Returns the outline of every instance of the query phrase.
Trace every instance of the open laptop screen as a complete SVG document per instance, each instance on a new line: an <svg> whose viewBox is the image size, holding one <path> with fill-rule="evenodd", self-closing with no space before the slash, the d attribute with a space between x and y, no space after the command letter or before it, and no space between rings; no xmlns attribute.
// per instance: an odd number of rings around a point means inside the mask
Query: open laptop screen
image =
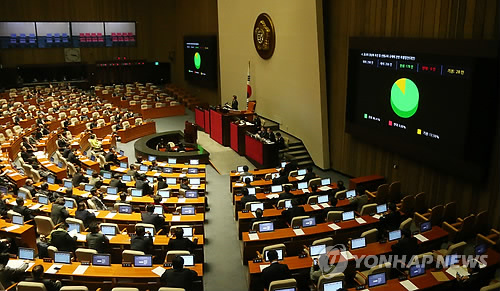
<svg viewBox="0 0 500 291"><path fill-rule="evenodd" d="M150 255L136 255L138 256L134 256L134 266L137 267L152 267L152 256Z"/></svg>
<svg viewBox="0 0 500 291"><path fill-rule="evenodd" d="M62 252L57 251L54 255L54 263L58 263L69 264L71 263L71 254L68 252Z"/></svg>
<svg viewBox="0 0 500 291"><path fill-rule="evenodd" d="M31 248L27 248L19 247L18 251L18 255L19 259L26 260L34 260L35 250Z"/></svg>
<svg viewBox="0 0 500 291"><path fill-rule="evenodd" d="M110 254L94 254L92 258L92 265L97 266L110 266Z"/></svg>

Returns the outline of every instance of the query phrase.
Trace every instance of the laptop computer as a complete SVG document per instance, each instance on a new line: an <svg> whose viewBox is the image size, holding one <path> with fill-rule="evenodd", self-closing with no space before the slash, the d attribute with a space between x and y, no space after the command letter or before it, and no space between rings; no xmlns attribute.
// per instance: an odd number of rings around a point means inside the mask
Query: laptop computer
<svg viewBox="0 0 500 291"><path fill-rule="evenodd" d="M123 175L122 177L122 181L125 182L130 182L132 179L130 175Z"/></svg>
<svg viewBox="0 0 500 291"><path fill-rule="evenodd" d="M428 231L432 229L432 226L430 221L426 221L428 222L423 222L420 226L420 232L422 233Z"/></svg>
<svg viewBox="0 0 500 291"><path fill-rule="evenodd" d="M169 163L167 164L176 164L177 163L177 159L175 158L168 158L167 162Z"/></svg>
<svg viewBox="0 0 500 291"><path fill-rule="evenodd" d="M183 257L184 262L184 266L187 267L194 266L195 264L194 259L194 255L181 255L182 259Z"/></svg>
<svg viewBox="0 0 500 291"><path fill-rule="evenodd" d="M288 209L293 207L292 205L292 201L291 199L287 199L286 201L285 199L285 209Z"/></svg>
<svg viewBox="0 0 500 291"><path fill-rule="evenodd" d="M134 266L137 267L152 267L152 255L138 255L134 256Z"/></svg>
<svg viewBox="0 0 500 291"><path fill-rule="evenodd" d="M199 165L199 160L197 159L190 159L189 164L192 165Z"/></svg>
<svg viewBox="0 0 500 291"><path fill-rule="evenodd" d="M272 222L264 222L266 223L261 223L258 225L259 229L259 232L270 232L274 231L274 223Z"/></svg>
<svg viewBox="0 0 500 291"><path fill-rule="evenodd" d="M22 192L18 192L17 196L23 199L24 200L28 199L27 198L27 195L26 194Z"/></svg>
<svg viewBox="0 0 500 291"><path fill-rule="evenodd" d="M73 200L71 200L65 199L64 207L71 209L75 207Z"/></svg>
<svg viewBox="0 0 500 291"><path fill-rule="evenodd" d="M299 182L298 185L298 187L296 187L300 190L309 188L308 187L308 182Z"/></svg>
<svg viewBox="0 0 500 291"><path fill-rule="evenodd" d="M127 214L131 214L132 212L132 206L130 205L119 205L118 208L118 213Z"/></svg>
<svg viewBox="0 0 500 291"><path fill-rule="evenodd" d="M189 180L189 184L192 185L200 185L201 183L201 179L199 178L190 178Z"/></svg>
<svg viewBox="0 0 500 291"><path fill-rule="evenodd" d="M278 254L278 260L283 260L283 250L281 249L276 249L276 251ZM265 251L264 253L264 257L266 262L270 262L269 261L268 255L269 251Z"/></svg>
<svg viewBox="0 0 500 291"><path fill-rule="evenodd" d="M310 246L309 251L310 249L310 256L314 258L317 257L318 257L323 254L326 254L326 246L325 244L322 244L318 245Z"/></svg>
<svg viewBox="0 0 500 291"><path fill-rule="evenodd" d="M120 150L119 153L120 156L124 156L124 151L122 150Z"/></svg>
<svg viewBox="0 0 500 291"><path fill-rule="evenodd" d="M169 198L170 196L170 190L165 190L161 189L163 190L158 190L157 193L159 195L163 198Z"/></svg>
<svg viewBox="0 0 500 291"><path fill-rule="evenodd" d="M71 180L67 180L65 181L64 182L63 187L65 187L67 189L72 189L73 187L72 181Z"/></svg>
<svg viewBox="0 0 500 291"><path fill-rule="evenodd" d="M144 172L147 171L148 171L148 166L144 165L141 165L139 169L139 170Z"/></svg>
<svg viewBox="0 0 500 291"><path fill-rule="evenodd" d="M149 155L148 157L148 161L150 161L151 162L156 160L156 156L153 156Z"/></svg>
<svg viewBox="0 0 500 291"><path fill-rule="evenodd" d="M389 232L388 236L388 240L391 241L398 240L402 237L401 230L396 230Z"/></svg>
<svg viewBox="0 0 500 291"><path fill-rule="evenodd" d="M377 205L376 209L376 213L378 214L383 213L387 211L387 204L380 204L382 205Z"/></svg>
<svg viewBox="0 0 500 291"><path fill-rule="evenodd" d="M354 198L356 195L356 191L354 190L350 190L346 192L346 198L349 199Z"/></svg>
<svg viewBox="0 0 500 291"><path fill-rule="evenodd" d="M95 163L96 159L96 156L92 155L90 158L92 162L93 160Z"/></svg>
<svg viewBox="0 0 500 291"><path fill-rule="evenodd" d="M173 173L173 168L169 167L165 167L164 169L163 167L163 172L166 173Z"/></svg>
<svg viewBox="0 0 500 291"><path fill-rule="evenodd" d="M366 241L364 237L360 238L354 239L351 240L351 248L352 250L361 248L366 247Z"/></svg>
<svg viewBox="0 0 500 291"><path fill-rule="evenodd" d="M254 187L248 187L247 190L248 190L248 194L251 195L256 195L256 188Z"/></svg>
<svg viewBox="0 0 500 291"><path fill-rule="evenodd" d="M186 190L185 194L185 198L198 198L198 191L196 190Z"/></svg>
<svg viewBox="0 0 500 291"><path fill-rule="evenodd" d="M60 160L57 165L59 168L63 168L63 164Z"/></svg>
<svg viewBox="0 0 500 291"><path fill-rule="evenodd" d="M281 162L280 166L281 164L281 168L284 168L286 166L287 162Z"/></svg>
<svg viewBox="0 0 500 291"><path fill-rule="evenodd" d="M118 192L118 188L116 187L107 187L106 193L112 195L116 195Z"/></svg>
<svg viewBox="0 0 500 291"><path fill-rule="evenodd" d="M198 174L198 172L199 172L197 168L188 168L188 174Z"/></svg>
<svg viewBox="0 0 500 291"><path fill-rule="evenodd" d="M150 233L154 238L155 234L154 228L149 227L145 227L145 231L146 235L149 231L149 235Z"/></svg>
<svg viewBox="0 0 500 291"><path fill-rule="evenodd" d="M93 174L93 170L91 169L87 169L86 172L87 175L91 176Z"/></svg>
<svg viewBox="0 0 500 291"><path fill-rule="evenodd" d="M111 265L110 254L94 254L92 257L92 265L95 266L109 266Z"/></svg>
<svg viewBox="0 0 500 291"><path fill-rule="evenodd" d="M35 254L35 250L31 248L18 247L18 258L24 260L34 260Z"/></svg>
<svg viewBox="0 0 500 291"><path fill-rule="evenodd" d="M242 173L240 172L244 172L244 171L243 167L245 166L237 166L237 172Z"/></svg>
<svg viewBox="0 0 500 291"><path fill-rule="evenodd" d="M327 195L321 195L319 196L318 197L318 204L324 203L328 203L329 196Z"/></svg>
<svg viewBox="0 0 500 291"><path fill-rule="evenodd" d="M103 178L106 179L111 179L112 178L112 174L109 172L104 172L103 174Z"/></svg>
<svg viewBox="0 0 500 291"><path fill-rule="evenodd" d="M283 192L283 188L282 185L272 185L271 188L271 193L276 193Z"/></svg>
<svg viewBox="0 0 500 291"><path fill-rule="evenodd" d="M342 215L342 221L346 221L354 219L355 217L354 211L346 211L348 212L343 212Z"/></svg>
<svg viewBox="0 0 500 291"><path fill-rule="evenodd" d="M154 213L159 215L163 215L163 206L161 205L155 205L154 209Z"/></svg>
<svg viewBox="0 0 500 291"><path fill-rule="evenodd" d="M340 289L344 288L343 283L343 281L334 281L336 282L331 282L323 284L323 290L326 291L336 291Z"/></svg>
<svg viewBox="0 0 500 291"><path fill-rule="evenodd" d="M241 181L246 182L247 178L248 180L249 178L252 183L254 180L254 176L250 175L246 175L248 176L242 176Z"/></svg>
<svg viewBox="0 0 500 291"><path fill-rule="evenodd" d="M306 175L307 172L306 169L300 169L297 171L297 175L300 176L302 176Z"/></svg>
<svg viewBox="0 0 500 291"><path fill-rule="evenodd" d="M15 224L20 225L24 225L24 217L21 215L13 215L12 218L12 223Z"/></svg>
<svg viewBox="0 0 500 291"><path fill-rule="evenodd" d="M185 206L181 207L181 215L195 215L195 207L193 206Z"/></svg>
<svg viewBox="0 0 500 291"><path fill-rule="evenodd" d="M47 183L50 184L55 184L55 177L50 175L47 177Z"/></svg>
<svg viewBox="0 0 500 291"><path fill-rule="evenodd" d="M383 273L379 273L370 275L368 277L368 287L370 288L386 284L386 274L384 271Z"/></svg>
<svg viewBox="0 0 500 291"><path fill-rule="evenodd" d="M324 186L329 185L331 184L331 180L330 178L326 178L321 180L321 185Z"/></svg>
<svg viewBox="0 0 500 291"><path fill-rule="evenodd" d="M75 232L80 233L80 224L76 223L68 223L68 232L77 231Z"/></svg>
<svg viewBox="0 0 500 291"><path fill-rule="evenodd" d="M306 218L302 219L302 226L303 228L307 227L311 227L316 225L316 222L315 217L309 217L311 218Z"/></svg>
<svg viewBox="0 0 500 291"><path fill-rule="evenodd" d="M38 203L45 205L47 205L49 202L49 200L47 196L43 195L41 195L41 194L37 196L37 199Z"/></svg>
<svg viewBox="0 0 500 291"><path fill-rule="evenodd" d="M71 264L71 253L67 252L64 252L58 251L54 253L54 263Z"/></svg>
<svg viewBox="0 0 500 291"><path fill-rule="evenodd" d="M128 168L128 164L125 162L120 162L120 168L126 168L124 169Z"/></svg>
<svg viewBox="0 0 500 291"><path fill-rule="evenodd" d="M131 196L134 197L142 197L143 195L143 189L131 189Z"/></svg>
<svg viewBox="0 0 500 291"><path fill-rule="evenodd" d="M146 178L149 183L154 183L154 177L147 176L149 177Z"/></svg>
<svg viewBox="0 0 500 291"><path fill-rule="evenodd" d="M176 185L177 183L176 178L166 178L166 183L169 185Z"/></svg>
<svg viewBox="0 0 500 291"><path fill-rule="evenodd" d="M423 265L414 265L410 266L409 271L409 277L412 278L425 274L426 271L425 264L421 264Z"/></svg>
<svg viewBox="0 0 500 291"><path fill-rule="evenodd" d="M88 192L92 190L93 187L94 189L94 185L86 184L85 183L84 190Z"/></svg>
<svg viewBox="0 0 500 291"><path fill-rule="evenodd" d="M105 225L101 225L100 227L101 231L104 235L111 236L115 236L116 234L116 227L114 226Z"/></svg>
<svg viewBox="0 0 500 291"><path fill-rule="evenodd" d="M250 210L251 212L255 212L258 209L264 210L264 203L254 203L250 204Z"/></svg>

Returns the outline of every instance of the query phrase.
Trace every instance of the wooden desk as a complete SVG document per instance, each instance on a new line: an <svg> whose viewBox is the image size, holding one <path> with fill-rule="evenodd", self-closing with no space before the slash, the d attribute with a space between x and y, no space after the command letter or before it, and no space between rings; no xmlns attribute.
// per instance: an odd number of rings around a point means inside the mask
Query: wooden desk
<svg viewBox="0 0 500 291"><path fill-rule="evenodd" d="M137 138L145 136L156 133L156 128L155 123L153 120L152 122L148 122L141 124L143 125L135 126L131 126L130 128L126 129L122 129L118 130L118 135L120 136L121 140L122 143L126 143Z"/></svg>
<svg viewBox="0 0 500 291"><path fill-rule="evenodd" d="M210 110L210 135L212 139L225 146L230 146L230 122L235 119L243 117L246 115L253 115L253 112L241 111L230 111L226 113L219 111L214 110Z"/></svg>
<svg viewBox="0 0 500 291"><path fill-rule="evenodd" d="M230 125L230 147L240 155L245 155L246 152L245 141L246 132L249 131L253 133L254 131L254 126L252 125L245 125L247 124L242 125L238 122L231 122Z"/></svg>
<svg viewBox="0 0 500 291"><path fill-rule="evenodd" d="M143 119L150 119L174 116L184 115L185 113L185 109L184 105L178 105L174 106L170 106L160 107L156 108L156 107L145 109L141 109L140 112L142 116Z"/></svg>
<svg viewBox="0 0 500 291"><path fill-rule="evenodd" d="M15 225L2 219L0 219L0 237L4 238L9 237L16 239L18 246L22 246L32 248L37 250L36 241L36 237L35 226L27 224L22 225L18 228L8 231L5 229Z"/></svg>
<svg viewBox="0 0 500 291"><path fill-rule="evenodd" d="M384 183L385 183L385 179L383 176L377 175L372 175L370 176L366 176L354 178L350 179L349 188L350 189L356 189L357 186L362 185L366 188L366 190L372 191L376 191L378 186Z"/></svg>
<svg viewBox="0 0 500 291"><path fill-rule="evenodd" d="M37 159L41 166L47 170L51 172L56 176L56 178L61 180L67 177L67 170L59 167L51 162L47 158L43 157L37 157Z"/></svg>
<svg viewBox="0 0 500 291"><path fill-rule="evenodd" d="M267 168L279 165L278 164L278 149L276 143L268 144L261 141L249 135L245 135L245 154L249 160L259 168Z"/></svg>

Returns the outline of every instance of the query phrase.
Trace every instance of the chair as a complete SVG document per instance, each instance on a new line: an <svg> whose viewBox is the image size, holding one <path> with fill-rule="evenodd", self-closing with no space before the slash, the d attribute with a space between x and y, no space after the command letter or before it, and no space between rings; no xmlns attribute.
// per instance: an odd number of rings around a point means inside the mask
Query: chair
<svg viewBox="0 0 500 291"><path fill-rule="evenodd" d="M2 133L0 133L0 143L4 143L6 140L5 135Z"/></svg>
<svg viewBox="0 0 500 291"><path fill-rule="evenodd" d="M328 246L332 246L334 243L333 238L329 237L325 237L327 238L324 238L313 241L312 246L318 245L322 245L323 244Z"/></svg>
<svg viewBox="0 0 500 291"><path fill-rule="evenodd" d="M248 210L250 210L251 209L251 205L254 204L259 204L262 202L247 202L245 205L245 209ZM262 210L264 210L263 208Z"/></svg>
<svg viewBox="0 0 500 291"><path fill-rule="evenodd" d="M88 287L84 286L64 286L60 288L60 291L88 291Z"/></svg>
<svg viewBox="0 0 500 291"><path fill-rule="evenodd" d="M32 175L32 180L33 178L34 183L39 183L41 179L41 177L39 171L37 170L32 169L31 171Z"/></svg>
<svg viewBox="0 0 500 291"><path fill-rule="evenodd" d="M449 240L453 242L459 241L466 240L472 236L475 232L475 215L471 215L463 219L458 219L456 223L451 224L445 221L442 225L442 228L449 233Z"/></svg>
<svg viewBox="0 0 500 291"><path fill-rule="evenodd" d="M294 217L291 222L291 226L292 228L295 227L299 226L300 228L302 225L302 220L310 217L308 216L296 216L298 217Z"/></svg>
<svg viewBox="0 0 500 291"><path fill-rule="evenodd" d="M36 230L39 235L43 235L48 236L54 228L55 226L51 218L46 216L36 216L34 217L36 228Z"/></svg>
<svg viewBox="0 0 500 291"><path fill-rule="evenodd" d="M391 264L390 262L386 262L386 263L375 266L366 271L361 272L357 270L355 276L354 280L359 284L357 285L364 285L367 283L368 277L369 275L381 273L386 273L386 279L387 277L388 279L391 268Z"/></svg>
<svg viewBox="0 0 500 291"><path fill-rule="evenodd" d="M389 185L387 184L381 184L383 185L379 185L376 192L374 192L366 191L366 194L373 199L377 204L381 204L386 203L389 192Z"/></svg>
<svg viewBox="0 0 500 291"><path fill-rule="evenodd" d="M183 250L172 250L168 251L165 258L165 262L168 263L172 262L175 257L181 255L189 255L190 253L189 251Z"/></svg>
<svg viewBox="0 0 500 291"><path fill-rule="evenodd" d="M284 209L286 201L290 201L293 199L281 199L283 200L279 200L277 204L277 207L283 207Z"/></svg>
<svg viewBox="0 0 500 291"><path fill-rule="evenodd" d="M139 291L139 289L138 288L128 287L115 287L110 290L112 291Z"/></svg>
<svg viewBox="0 0 500 291"><path fill-rule="evenodd" d="M277 244L266 246L263 248L262 252L262 256L261 255L261 254L257 253L259 257L261 257L268 251L273 250L282 250L283 253L283 257L285 257L286 252L286 248L285 244L281 243L279 244Z"/></svg>
<svg viewBox="0 0 500 291"><path fill-rule="evenodd" d="M488 225L489 225L488 216L488 212L486 211L480 211L475 217L475 224L474 229L476 233L486 234L489 228Z"/></svg>
<svg viewBox="0 0 500 291"><path fill-rule="evenodd" d="M442 205L436 205L426 213L421 214L417 212L414 213L414 220L416 225L418 226L422 224L424 222L431 221L431 225L433 226L440 225L443 215L444 210L444 206Z"/></svg>
<svg viewBox="0 0 500 291"><path fill-rule="evenodd" d="M259 224L265 223L269 223L272 221L256 221L258 222L254 222L251 227L251 230L254 231L258 231L259 227Z"/></svg>
<svg viewBox="0 0 500 291"><path fill-rule="evenodd" d="M320 186L321 184L321 178L314 178L310 180L309 181L308 185L309 189L312 185Z"/></svg>
<svg viewBox="0 0 500 291"><path fill-rule="evenodd" d="M457 203L453 201L446 204L444 208L443 219L443 221L448 222L456 221L457 213Z"/></svg>
<svg viewBox="0 0 500 291"><path fill-rule="evenodd" d="M309 197L307 201L307 204L311 205L313 204L317 204L318 202L318 195L313 195L309 196Z"/></svg>
<svg viewBox="0 0 500 291"><path fill-rule="evenodd" d="M291 288L289 289L296 288L292 290L296 290L297 284L296 280L294 279L287 279L283 280L280 280L272 281L269 286L268 290L270 291L274 291L284 289Z"/></svg>
<svg viewBox="0 0 500 291"><path fill-rule="evenodd" d="M421 192L415 195L415 204L414 211L419 212L423 212L427 210L428 209L425 202L425 192Z"/></svg>
<svg viewBox="0 0 500 291"><path fill-rule="evenodd" d="M407 218L407 219L403 221L400 225L399 229L403 230L404 229L410 230L411 224L413 220L412 218Z"/></svg>
<svg viewBox="0 0 500 291"><path fill-rule="evenodd" d="M82 231L82 233L86 229L82 220L71 217L69 217L65 220L67 224L72 223L81 225L80 226L80 231ZM67 197L66 199L68 199Z"/></svg>
<svg viewBox="0 0 500 291"><path fill-rule="evenodd" d="M68 175L71 177L75 174L77 173L76 167L73 164L68 162L67 165Z"/></svg>
<svg viewBox="0 0 500 291"><path fill-rule="evenodd" d="M342 219L342 215L343 211L329 211L327 214L327 222L333 222L338 221Z"/></svg>
<svg viewBox="0 0 500 291"><path fill-rule="evenodd" d="M23 128L21 126L17 125L16 124L13 128L15 133L17 134L15 135L19 135L23 130Z"/></svg>
<svg viewBox="0 0 500 291"><path fill-rule="evenodd" d="M252 101L248 102L248 104L247 111L252 112L256 111L255 110L256 103L255 101Z"/></svg>
<svg viewBox="0 0 500 291"><path fill-rule="evenodd" d="M415 197L412 195L407 195L402 199L399 211L404 215L402 216L409 216L413 215L415 207Z"/></svg>
<svg viewBox="0 0 500 291"><path fill-rule="evenodd" d="M122 127L125 129L130 128L130 122L129 121L125 121L122 123Z"/></svg>
<svg viewBox="0 0 500 291"><path fill-rule="evenodd" d="M73 116L73 117L78 115L78 111L74 109L70 111L70 115Z"/></svg>
<svg viewBox="0 0 500 291"><path fill-rule="evenodd" d="M49 246L47 249L49 257L53 259L54 259L55 255L55 251L56 252L59 250L54 246Z"/></svg>
<svg viewBox="0 0 500 291"><path fill-rule="evenodd" d="M455 254L461 255L464 254L464 251L467 245L465 241L461 241L461 242L450 245L449 245L447 249L442 249L434 251L433 254L435 258L439 256L440 256L444 257L448 255Z"/></svg>
<svg viewBox="0 0 500 291"><path fill-rule="evenodd" d="M298 175L298 170L292 170L291 172L290 170L289 177L297 177Z"/></svg>
<svg viewBox="0 0 500 291"><path fill-rule="evenodd" d="M93 112L92 115L93 120L94 119L98 119L99 117L99 112Z"/></svg>
<svg viewBox="0 0 500 291"><path fill-rule="evenodd" d="M76 256L78 262L92 262L92 257L93 255L98 253L97 250L92 249L78 248L75 250Z"/></svg>
<svg viewBox="0 0 500 291"><path fill-rule="evenodd" d="M376 213L377 209L377 204L375 203L371 203L373 204L366 204L362 207L360 212L360 216L373 214Z"/></svg>
<svg viewBox="0 0 500 291"><path fill-rule="evenodd" d="M141 125L143 123L143 119L141 118L136 118L135 121L135 125Z"/></svg>
<svg viewBox="0 0 500 291"><path fill-rule="evenodd" d="M36 282L35 282L22 281L18 283L16 289L18 291L47 291L46 287L45 287L44 283Z"/></svg>
<svg viewBox="0 0 500 291"><path fill-rule="evenodd" d="M124 250L122 253L122 262L130 262L128 263L134 262L134 257L140 255L145 255L145 253L141 251L128 250Z"/></svg>
<svg viewBox="0 0 500 291"><path fill-rule="evenodd" d="M186 290L182 288L166 287L162 287L157 290L159 291L184 291Z"/></svg>
<svg viewBox="0 0 500 291"><path fill-rule="evenodd" d="M345 276L344 273L334 273L332 274L327 274L321 275L319 279L318 278L318 283L317 290L320 291L324 291L324 285L328 283L344 281L345 280Z"/></svg>
<svg viewBox="0 0 500 291"><path fill-rule="evenodd" d="M378 231L376 228L372 228L374 229L368 230L362 233L360 237L363 238L364 236L366 244L373 243L377 242L378 240Z"/></svg>
<svg viewBox="0 0 500 291"><path fill-rule="evenodd" d="M6 128L5 133L9 138L13 138L14 136L14 135L11 129L7 129Z"/></svg>

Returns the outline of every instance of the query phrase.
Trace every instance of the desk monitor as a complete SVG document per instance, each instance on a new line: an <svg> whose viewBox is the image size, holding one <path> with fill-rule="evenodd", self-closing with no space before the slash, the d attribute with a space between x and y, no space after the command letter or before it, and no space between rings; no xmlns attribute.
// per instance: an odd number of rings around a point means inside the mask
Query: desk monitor
<svg viewBox="0 0 500 291"><path fill-rule="evenodd" d="M8 188L4 186L0 186L0 193L7 194L8 192Z"/></svg>
<svg viewBox="0 0 500 291"><path fill-rule="evenodd" d="M85 191L89 192L93 189L91 188L94 188L94 185L89 184L85 184L84 189Z"/></svg>
<svg viewBox="0 0 500 291"><path fill-rule="evenodd" d="M40 194L37 199L38 203L45 205L47 205L49 202L49 200L47 196Z"/></svg>
<svg viewBox="0 0 500 291"><path fill-rule="evenodd" d="M274 289L276 291L294 291L298 290L294 287L288 287L284 288Z"/></svg>
<svg viewBox="0 0 500 291"><path fill-rule="evenodd" d="M95 162L96 161L96 157L97 156L93 155L90 157L91 161Z"/></svg>
<svg viewBox="0 0 500 291"><path fill-rule="evenodd" d="M55 158L53 157L51 157L50 160L50 162L54 163L55 162Z"/></svg>
<svg viewBox="0 0 500 291"><path fill-rule="evenodd" d="M378 286L386 284L386 273L384 272L380 273L374 274L368 276L368 286L369 288Z"/></svg>
<svg viewBox="0 0 500 291"><path fill-rule="evenodd" d="M349 199L354 198L356 195L356 191L354 190L350 190L346 192L346 198Z"/></svg>
<svg viewBox="0 0 500 291"><path fill-rule="evenodd" d="M68 189L72 189L73 185L71 180L66 180L65 182L64 180L64 185L62 186Z"/></svg>
<svg viewBox="0 0 500 291"><path fill-rule="evenodd" d="M410 278L412 278L425 274L426 272L425 264L421 264L423 265L414 265L410 266L409 273Z"/></svg>
<svg viewBox="0 0 500 291"><path fill-rule="evenodd" d="M398 240L402 238L401 230L395 230L390 232L389 231L388 240L391 241Z"/></svg>
<svg viewBox="0 0 500 291"><path fill-rule="evenodd" d="M251 212L255 212L258 209L264 210L264 203L254 203L250 204L250 210Z"/></svg>
<svg viewBox="0 0 500 291"><path fill-rule="evenodd" d="M283 260L283 250L281 249L275 249L275 250L278 254L278 260ZM269 260L268 255L269 251L266 250L264 253L264 257L266 262L270 261Z"/></svg>
<svg viewBox="0 0 500 291"><path fill-rule="evenodd" d="M24 224L24 217L21 215L13 215L12 218L12 222L13 224L22 225Z"/></svg>
<svg viewBox="0 0 500 291"><path fill-rule="evenodd" d="M124 168L124 169L128 168L128 164L125 162L120 162L120 168Z"/></svg>
<svg viewBox="0 0 500 291"><path fill-rule="evenodd" d="M362 248L366 246L366 241L364 237L360 238L354 239L351 240L351 248L352 250Z"/></svg>
<svg viewBox="0 0 500 291"><path fill-rule="evenodd" d="M309 217L311 218L306 218L302 219L302 226L303 228L307 227L311 227L316 225L316 222L315 217Z"/></svg>
<svg viewBox="0 0 500 291"><path fill-rule="evenodd" d="M122 150L120 150L119 153L120 156L124 156L124 151Z"/></svg>
<svg viewBox="0 0 500 291"><path fill-rule="evenodd" d="M329 198L328 195L322 195L318 196L318 203L328 203Z"/></svg>
<svg viewBox="0 0 500 291"><path fill-rule="evenodd" d="M156 156L153 156L149 155L148 157L148 161L150 161L151 162L156 160Z"/></svg>
<svg viewBox="0 0 500 291"><path fill-rule="evenodd" d="M23 192L18 192L17 196L23 199L24 200L28 199L27 198L27 195Z"/></svg>
<svg viewBox="0 0 500 291"><path fill-rule="evenodd" d="M299 175L297 176L302 176L306 175L307 172L306 169L299 169L297 173Z"/></svg>
<svg viewBox="0 0 500 291"><path fill-rule="evenodd" d="M71 209L75 207L73 200L65 199L64 207Z"/></svg>
<svg viewBox="0 0 500 291"><path fill-rule="evenodd" d="M47 178L47 183L50 184L55 184L55 177L51 175L50 174Z"/></svg>
<svg viewBox="0 0 500 291"><path fill-rule="evenodd" d="M57 165L59 168L63 168L63 164L60 160Z"/></svg>
<svg viewBox="0 0 500 291"><path fill-rule="evenodd" d="M246 176L242 176L242 180L240 181L246 182L246 179L250 179L251 182L255 181L254 180L254 176L252 175L248 175Z"/></svg>
<svg viewBox="0 0 500 291"><path fill-rule="evenodd" d="M286 166L287 162L281 162L281 168L284 168Z"/></svg>
<svg viewBox="0 0 500 291"><path fill-rule="evenodd" d="M354 211L346 211L348 212L343 212L342 215L342 221L346 221L351 220L355 218Z"/></svg>
<svg viewBox="0 0 500 291"><path fill-rule="evenodd" d="M134 266L137 267L152 267L152 255L138 255L134 256Z"/></svg>
<svg viewBox="0 0 500 291"><path fill-rule="evenodd" d="M170 190L166 190L162 189L163 190L158 190L157 193L159 195L163 198L169 198L170 196Z"/></svg>
<svg viewBox="0 0 500 291"><path fill-rule="evenodd" d="M459 263L459 256L456 254L451 254L453 255L449 255L445 256L444 261L444 267L447 268L451 266L455 265Z"/></svg>
<svg viewBox="0 0 500 291"><path fill-rule="evenodd" d="M68 223L68 232L77 231L75 232L80 233L80 224L78 223Z"/></svg>
<svg viewBox="0 0 500 291"><path fill-rule="evenodd" d="M103 178L106 179L111 179L112 177L111 173L109 172L104 172L103 174Z"/></svg>
<svg viewBox="0 0 500 291"><path fill-rule="evenodd" d="M116 187L107 187L107 192L105 193L112 195L117 195L118 191L118 188Z"/></svg>
<svg viewBox="0 0 500 291"><path fill-rule="evenodd" d="M95 266L110 266L111 264L110 258L110 254L93 254L92 259L92 265Z"/></svg>
<svg viewBox="0 0 500 291"><path fill-rule="evenodd" d="M192 165L199 165L199 159L190 159L189 164Z"/></svg>
<svg viewBox="0 0 500 291"><path fill-rule="evenodd" d="M323 290L326 291L336 291L343 288L343 281L337 281L333 282L325 283L323 286Z"/></svg>
<svg viewBox="0 0 500 291"><path fill-rule="evenodd" d="M190 178L189 180L189 184L192 185L200 185L201 183L201 179L199 178Z"/></svg>
<svg viewBox="0 0 500 291"><path fill-rule="evenodd" d="M259 230L259 232L270 232L274 231L274 223L272 222L264 222L266 223L262 223L258 224Z"/></svg>
<svg viewBox="0 0 500 291"><path fill-rule="evenodd" d="M331 184L331 180L330 178L326 178L321 180L321 185L324 186L329 185Z"/></svg>
<svg viewBox="0 0 500 291"><path fill-rule="evenodd" d="M282 185L272 185L271 187L271 191L272 193L276 193L283 192L283 188Z"/></svg>
<svg viewBox="0 0 500 291"><path fill-rule="evenodd" d="M115 226L107 225L101 225L100 227L101 231L104 235L113 236L117 235L116 234L116 228Z"/></svg>
<svg viewBox="0 0 500 291"><path fill-rule="evenodd" d="M166 173L173 173L173 168L169 167L165 167L164 169L163 167L163 172Z"/></svg>
<svg viewBox="0 0 500 291"><path fill-rule="evenodd" d="M482 243L483 244L479 244L474 247L474 252L476 256L478 256L482 255L486 253L487 249L488 246L486 244Z"/></svg>
<svg viewBox="0 0 500 291"><path fill-rule="evenodd" d="M423 222L420 226L420 232L422 233L428 231L432 229L432 226L430 221L426 221L428 222Z"/></svg>
<svg viewBox="0 0 500 291"><path fill-rule="evenodd" d="M387 204L380 204L382 205L377 205L376 212L378 214L379 214L383 213L387 211Z"/></svg>
<svg viewBox="0 0 500 291"><path fill-rule="evenodd" d="M198 198L198 191L196 190L186 190L185 194L185 198Z"/></svg>
<svg viewBox="0 0 500 291"><path fill-rule="evenodd" d="M131 214L132 212L132 206L130 205L119 205L118 208L118 213L127 214Z"/></svg>
<svg viewBox="0 0 500 291"><path fill-rule="evenodd" d="M155 205L154 209L154 213L159 215L163 215L163 206L161 205Z"/></svg>
<svg viewBox="0 0 500 291"><path fill-rule="evenodd" d="M304 189L308 189L308 182L299 182L298 185L297 189L298 188L300 190Z"/></svg>
<svg viewBox="0 0 500 291"><path fill-rule="evenodd" d="M141 165L139 169L141 171L148 171L148 166L144 165Z"/></svg>
<svg viewBox="0 0 500 291"><path fill-rule="evenodd" d="M313 257L317 257L323 254L326 254L326 246L325 244L322 244L318 245L310 246L310 256Z"/></svg>
<svg viewBox="0 0 500 291"><path fill-rule="evenodd" d="M247 190L248 190L248 194L251 195L256 195L256 188L254 187L248 187Z"/></svg>
<svg viewBox="0 0 500 291"><path fill-rule="evenodd" d="M145 227L145 231L146 235L149 231L149 235L150 233L153 238L155 235L155 233L154 228L150 227Z"/></svg>
<svg viewBox="0 0 500 291"><path fill-rule="evenodd" d="M131 196L134 197L142 197L143 195L143 189L131 189Z"/></svg>
<svg viewBox="0 0 500 291"><path fill-rule="evenodd" d="M184 266L187 267L193 266L195 265L194 260L194 255L181 255L182 259L183 257L184 262Z"/></svg>
<svg viewBox="0 0 500 291"><path fill-rule="evenodd" d="M169 185L176 185L177 183L177 182L176 178L166 178L166 183Z"/></svg>
<svg viewBox="0 0 500 291"><path fill-rule="evenodd" d="M292 207L292 203L291 199L287 199L286 201L285 199L285 209L293 208Z"/></svg>
<svg viewBox="0 0 500 291"><path fill-rule="evenodd" d="M181 215L195 215L195 207L193 206L182 206L181 209Z"/></svg>
<svg viewBox="0 0 500 291"><path fill-rule="evenodd" d="M168 158L168 164L176 164L177 163L177 159L175 158Z"/></svg>
<svg viewBox="0 0 500 291"><path fill-rule="evenodd" d="M86 170L86 174L90 176L93 174L93 170L89 168L89 169Z"/></svg>
<svg viewBox="0 0 500 291"><path fill-rule="evenodd" d="M130 182L132 180L130 175L123 175L122 177L122 181L126 182Z"/></svg>
<svg viewBox="0 0 500 291"><path fill-rule="evenodd" d="M191 227L182 227L183 231L183 237L193 237L193 228Z"/></svg>
<svg viewBox="0 0 500 291"><path fill-rule="evenodd" d="M70 264L71 262L71 253L67 252L58 251L54 253L54 263Z"/></svg>
<svg viewBox="0 0 500 291"><path fill-rule="evenodd" d="M22 260L34 260L35 252L35 250L31 248L18 247L18 258Z"/></svg>
<svg viewBox="0 0 500 291"><path fill-rule="evenodd" d="M245 166L238 166L237 168L237 172L241 173L245 171L244 170L243 167Z"/></svg>
<svg viewBox="0 0 500 291"><path fill-rule="evenodd" d="M188 174L198 174L199 170L198 168L188 168Z"/></svg>

